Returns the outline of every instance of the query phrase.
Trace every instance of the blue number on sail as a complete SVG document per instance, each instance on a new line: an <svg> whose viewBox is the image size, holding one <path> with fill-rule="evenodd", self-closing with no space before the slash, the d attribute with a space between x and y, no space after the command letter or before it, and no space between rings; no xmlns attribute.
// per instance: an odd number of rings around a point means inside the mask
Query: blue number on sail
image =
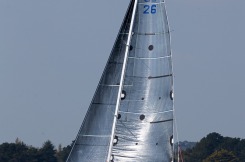
<svg viewBox="0 0 245 162"><path fill-rule="evenodd" d="M148 5L144 5L144 6L145 9L143 13L145 14L149 14L149 10L150 6Z"/></svg>
<svg viewBox="0 0 245 162"><path fill-rule="evenodd" d="M154 14L156 13L156 5L152 5L151 8L151 13Z"/></svg>
<svg viewBox="0 0 245 162"><path fill-rule="evenodd" d="M149 12L150 14L149 9L151 9L151 14L155 14L157 10L156 9L157 6L155 5L149 6L151 5L144 5L144 9L145 9L143 13L145 14L149 14Z"/></svg>

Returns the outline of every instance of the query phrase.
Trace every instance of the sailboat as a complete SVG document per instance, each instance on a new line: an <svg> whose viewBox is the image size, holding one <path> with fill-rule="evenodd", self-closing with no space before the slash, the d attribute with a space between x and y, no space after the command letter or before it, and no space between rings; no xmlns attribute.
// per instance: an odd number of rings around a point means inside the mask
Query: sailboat
<svg viewBox="0 0 245 162"><path fill-rule="evenodd" d="M170 34L164 0L131 0L119 32L113 48L93 98L70 153L67 162L170 162L174 160L173 130L174 124L173 88L173 82L172 59L170 44Z"/></svg>

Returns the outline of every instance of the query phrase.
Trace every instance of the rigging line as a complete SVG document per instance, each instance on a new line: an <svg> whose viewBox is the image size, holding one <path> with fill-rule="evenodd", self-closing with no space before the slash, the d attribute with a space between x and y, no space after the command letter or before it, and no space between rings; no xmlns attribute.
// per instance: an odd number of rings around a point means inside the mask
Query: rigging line
<svg viewBox="0 0 245 162"><path fill-rule="evenodd" d="M184 162L182 154L182 151L179 145L178 146L178 151L179 149L178 154L179 152L181 162ZM178 158L178 162L179 162L179 160ZM177 157L179 158L179 156Z"/></svg>
<svg viewBox="0 0 245 162"><path fill-rule="evenodd" d="M109 148L107 160L109 162L111 157L113 142L115 134L115 132L117 117L115 116L117 116L120 104L121 98L122 88L124 80L126 68L127 59L129 52L129 46L131 42L133 27L134 22L135 18L136 12L138 1L139 0L135 0L134 3L133 10L131 18L130 26L129 31L130 34L128 35L127 44L125 52L123 64L121 76L120 80L120 84L117 97L117 102L115 110L114 118L112 127L112 131L110 143Z"/></svg>
<svg viewBox="0 0 245 162"><path fill-rule="evenodd" d="M177 142L178 148L177 154L178 152L178 157L177 155L178 158L178 162L179 160L179 154L181 150L180 151L179 140L179 135L177 125L177 120L175 116L174 121L174 127L175 133L177 140L176 138ZM173 112L174 117L176 114L175 113L175 109Z"/></svg>

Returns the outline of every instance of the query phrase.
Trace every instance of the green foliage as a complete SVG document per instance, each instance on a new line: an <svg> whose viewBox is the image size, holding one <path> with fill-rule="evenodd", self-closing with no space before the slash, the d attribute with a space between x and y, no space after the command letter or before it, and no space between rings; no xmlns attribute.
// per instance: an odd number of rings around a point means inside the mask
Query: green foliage
<svg viewBox="0 0 245 162"><path fill-rule="evenodd" d="M229 151L222 149L218 151L216 151L213 153L202 162L223 162L221 161L226 162L224 161L229 162L238 162L239 160L234 154L232 151Z"/></svg>
<svg viewBox="0 0 245 162"><path fill-rule="evenodd" d="M63 148L60 146L57 151L54 146L51 142L52 141L46 141L41 148L37 148L30 146L28 146L22 142L17 138L15 143L4 143L0 145L0 162L65 162L68 156L71 149L71 144L66 147Z"/></svg>
<svg viewBox="0 0 245 162"><path fill-rule="evenodd" d="M54 146L51 142L52 141L47 140L49 141L46 141L43 145L43 146L39 151L39 159L43 162L57 162L56 153Z"/></svg>
<svg viewBox="0 0 245 162"><path fill-rule="evenodd" d="M33 162L38 162L38 160L36 160L38 157L38 149L35 148L30 146L25 145L22 141L21 143L4 143L1 145L0 146L0 161L3 162L26 162L24 161Z"/></svg>
<svg viewBox="0 0 245 162"><path fill-rule="evenodd" d="M209 134L198 142L194 148L188 149L184 151L183 152L184 161L187 162L216 162L218 158L219 160L220 158L222 162L222 156L227 159L230 159L223 162L232 162L245 161L245 140L242 140L238 138L224 137L219 134L214 132Z"/></svg>
<svg viewBox="0 0 245 162"><path fill-rule="evenodd" d="M67 158L68 157L73 145L74 141L73 141L71 145L65 146L67 147L62 148L60 144L57 151L57 155L56 153L58 161L59 162L65 162Z"/></svg>

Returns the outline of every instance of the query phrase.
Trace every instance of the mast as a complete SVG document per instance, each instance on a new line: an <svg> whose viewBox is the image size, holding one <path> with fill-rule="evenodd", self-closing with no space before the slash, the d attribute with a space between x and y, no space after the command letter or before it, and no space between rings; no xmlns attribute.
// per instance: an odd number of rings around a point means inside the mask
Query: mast
<svg viewBox="0 0 245 162"><path fill-rule="evenodd" d="M122 94L122 89L124 81L125 74L127 62L128 56L130 45L131 40L133 32L132 33L134 23L136 10L137 6L138 0L135 0L133 10L132 17L131 19L129 31L127 40L125 53L124 58L122 70L121 75L120 83L118 92L116 105L114 117L112 129L111 140L110 142L108 155L107 160L109 162L110 158L112 161L111 155L113 143L114 138L115 134L115 130L117 118L120 105L121 98Z"/></svg>

